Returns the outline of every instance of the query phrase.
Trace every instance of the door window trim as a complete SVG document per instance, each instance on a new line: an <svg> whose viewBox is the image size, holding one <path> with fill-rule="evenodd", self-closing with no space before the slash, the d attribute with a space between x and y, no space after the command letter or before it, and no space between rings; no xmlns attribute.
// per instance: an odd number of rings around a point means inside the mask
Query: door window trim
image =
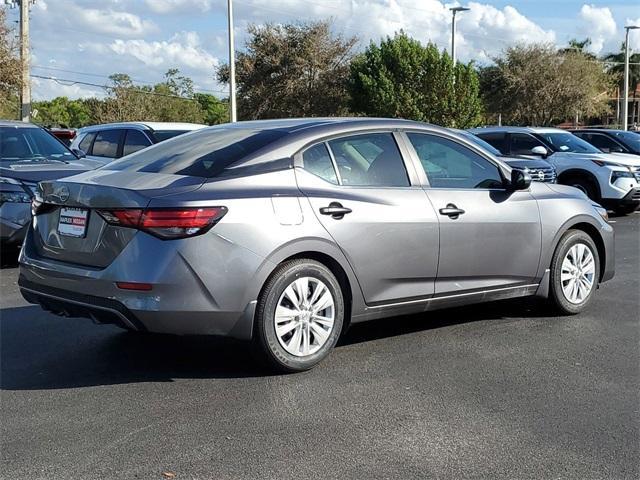
<svg viewBox="0 0 640 480"><path fill-rule="evenodd" d="M359 189L409 189L422 188L421 179L410 156L411 152L407 149L401 134L401 129L388 129L378 128L365 129L354 131L331 134L308 143L303 147L293 156L294 160L294 168L300 168L308 172L304 167L302 155L309 149L319 144L324 144L328 151L339 183L336 185L321 179L324 182L336 188ZM332 150L329 145L329 141L355 136L369 135L377 133L386 134L391 134L396 145L407 174L409 182L408 186L355 185L344 185Z"/></svg>
<svg viewBox="0 0 640 480"><path fill-rule="evenodd" d="M413 133L433 136L451 141L462 147L469 149L497 168L504 183L508 178L509 170L499 162L487 155L486 152L472 142L462 141L456 137L447 135L440 132L406 128L400 132L407 147L410 151L411 158L414 164L414 168L418 169L422 182L422 187L425 189L450 190L461 191L459 190L472 191L498 191L503 192L507 190L506 186L499 188L473 188L431 187L427 175L416 151L406 133Z"/></svg>

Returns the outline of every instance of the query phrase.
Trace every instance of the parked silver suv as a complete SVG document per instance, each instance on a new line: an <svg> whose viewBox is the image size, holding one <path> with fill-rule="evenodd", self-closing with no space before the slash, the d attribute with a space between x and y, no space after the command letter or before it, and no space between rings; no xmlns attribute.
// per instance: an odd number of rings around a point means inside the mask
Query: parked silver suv
<svg viewBox="0 0 640 480"><path fill-rule="evenodd" d="M34 219L21 253L19 285L25 299L61 315L82 316L134 330L180 334L213 334L253 340L269 362L286 371L308 370L326 356L350 323L446 307L523 296L548 297L562 313L579 313L589 304L599 283L614 276L613 233L605 212L575 188L531 181L527 173L511 168L476 145L448 130L411 121L372 119L314 119L230 123L182 135L92 171L60 181L42 182L34 206Z"/></svg>

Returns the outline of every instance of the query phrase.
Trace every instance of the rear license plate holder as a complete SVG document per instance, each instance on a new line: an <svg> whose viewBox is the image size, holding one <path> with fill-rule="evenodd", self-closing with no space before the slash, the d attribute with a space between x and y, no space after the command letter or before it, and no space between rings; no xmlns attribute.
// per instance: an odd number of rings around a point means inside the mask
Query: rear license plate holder
<svg viewBox="0 0 640 480"><path fill-rule="evenodd" d="M63 207L60 212L57 231L60 235L78 238L83 238L86 236L89 214L89 210L86 209Z"/></svg>

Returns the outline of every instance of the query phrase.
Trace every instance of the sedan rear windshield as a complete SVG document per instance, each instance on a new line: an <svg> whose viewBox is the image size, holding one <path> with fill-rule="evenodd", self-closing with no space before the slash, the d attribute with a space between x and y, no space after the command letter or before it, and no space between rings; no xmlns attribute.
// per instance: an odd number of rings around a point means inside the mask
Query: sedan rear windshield
<svg viewBox="0 0 640 480"><path fill-rule="evenodd" d="M77 159L63 144L49 133L39 128L14 126L0 126L0 161L5 162L31 162L48 160L51 161L69 161Z"/></svg>
<svg viewBox="0 0 640 480"><path fill-rule="evenodd" d="M103 168L110 170L121 170L183 175L211 178L221 175L228 167L254 153L271 143L286 135L286 131L227 127L216 127L199 130L181 135L125 157L109 164Z"/></svg>

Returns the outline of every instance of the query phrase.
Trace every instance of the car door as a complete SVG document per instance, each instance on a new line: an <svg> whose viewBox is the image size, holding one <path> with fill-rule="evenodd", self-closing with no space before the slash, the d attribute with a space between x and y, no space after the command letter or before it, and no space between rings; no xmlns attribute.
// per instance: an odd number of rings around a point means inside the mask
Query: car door
<svg viewBox="0 0 640 480"><path fill-rule="evenodd" d="M451 138L429 133L407 132L406 137L414 151L417 165L424 169L427 182L424 189L438 214L440 225L440 246L439 263L435 289L436 297L487 289L507 288L525 285L534 282L541 254L541 227L537 203L529 191L510 191L506 189L500 169L490 160L475 150Z"/></svg>
<svg viewBox="0 0 640 480"><path fill-rule="evenodd" d="M438 262L439 236L436 215L417 179L413 165L408 171L394 134L390 132L373 132L338 137L313 145L298 156L296 174L299 187L308 199L317 218L342 250L355 272L367 304L379 305L429 297L433 294Z"/></svg>

